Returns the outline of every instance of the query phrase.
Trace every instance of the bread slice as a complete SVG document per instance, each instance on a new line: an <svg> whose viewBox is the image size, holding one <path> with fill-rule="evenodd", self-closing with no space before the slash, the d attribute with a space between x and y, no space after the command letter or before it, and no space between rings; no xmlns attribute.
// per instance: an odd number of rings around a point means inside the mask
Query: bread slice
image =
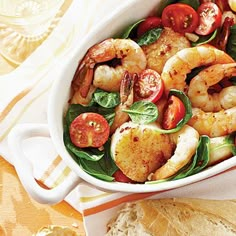
<svg viewBox="0 0 236 236"><path fill-rule="evenodd" d="M114 218L112 218L108 224L108 230L106 236L123 236L127 235L132 236L140 235L145 236L154 236L158 235L165 236L183 236L187 235L196 236L206 236L211 235L218 236L227 236L236 235L236 201L232 200L222 201L224 200L210 200L186 198L170 198L169 199L143 200L130 203L126 203Z"/></svg>

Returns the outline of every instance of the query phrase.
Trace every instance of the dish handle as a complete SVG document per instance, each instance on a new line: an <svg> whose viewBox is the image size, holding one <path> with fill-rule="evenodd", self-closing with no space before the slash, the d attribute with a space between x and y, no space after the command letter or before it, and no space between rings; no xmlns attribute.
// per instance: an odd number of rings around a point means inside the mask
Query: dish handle
<svg viewBox="0 0 236 236"><path fill-rule="evenodd" d="M29 160L26 157L23 151L22 145L22 141L28 138L37 137L50 137L48 127L46 124L19 124L14 127L11 131L8 136L8 143L13 159L13 163L19 178L25 189L32 198L38 202L44 204L48 204L52 205L61 202L82 180L72 171L62 182L55 187L51 189L46 189L40 186L34 177L33 172L33 167Z"/></svg>

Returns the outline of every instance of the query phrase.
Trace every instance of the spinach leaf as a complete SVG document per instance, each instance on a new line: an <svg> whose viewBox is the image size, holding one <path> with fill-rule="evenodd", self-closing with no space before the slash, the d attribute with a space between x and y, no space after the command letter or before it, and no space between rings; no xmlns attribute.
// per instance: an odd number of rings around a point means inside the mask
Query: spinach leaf
<svg viewBox="0 0 236 236"><path fill-rule="evenodd" d="M101 159L104 155L104 151L101 151L95 148L89 148L83 149L76 146L72 143L70 137L69 133L69 129L66 127L65 126L63 138L64 139L64 143L67 149L68 150L73 153L76 157L81 158L83 158L92 161L97 161Z"/></svg>
<svg viewBox="0 0 236 236"><path fill-rule="evenodd" d="M117 106L120 102L120 96L118 92L108 92L100 89L96 89L96 90L93 95L93 101L95 102L102 107L107 108L113 108Z"/></svg>
<svg viewBox="0 0 236 236"><path fill-rule="evenodd" d="M200 139L199 143L195 156L197 157L197 161L195 166L191 172L190 175L191 175L195 174L199 172L206 167L209 161L210 157L210 138L208 136L204 135L200 137Z"/></svg>
<svg viewBox="0 0 236 236"><path fill-rule="evenodd" d="M199 0L180 0L177 2L182 3L189 5L196 10L197 10L197 9L200 5L200 4Z"/></svg>
<svg viewBox="0 0 236 236"><path fill-rule="evenodd" d="M230 34L227 44L226 48L226 52L235 60L236 60L236 24L232 26L230 30Z"/></svg>
<svg viewBox="0 0 236 236"><path fill-rule="evenodd" d="M134 123L145 124L153 122L157 119L158 115L158 110L155 104L151 102L145 101L138 101L134 103L133 103L131 107L130 108L126 110L127 109L121 110L125 112L126 112Z"/></svg>
<svg viewBox="0 0 236 236"><path fill-rule="evenodd" d="M126 39L130 37L131 33L135 30L140 23L146 19L142 19L138 21L127 27L124 32L121 36L122 39Z"/></svg>
<svg viewBox="0 0 236 236"><path fill-rule="evenodd" d="M105 145L105 150L108 150L105 152L105 156L96 162L91 161L84 159L80 159L78 162L78 163L84 171L93 176L100 179L107 181L113 181L114 179L114 177L112 176L118 169L111 156L109 151L110 149L110 141L108 141Z"/></svg>
<svg viewBox="0 0 236 236"><path fill-rule="evenodd" d="M146 32L138 39L137 40L138 45L141 46L152 44L154 42L159 38L163 29L161 28L155 28L151 29Z"/></svg>
<svg viewBox="0 0 236 236"><path fill-rule="evenodd" d="M178 171L178 173L174 176L171 178L170 176L170 180L176 180L184 178L190 175L194 168L197 162L197 155L195 154L192 160L192 162L191 162L182 168L180 169L182 170Z"/></svg>
<svg viewBox="0 0 236 236"><path fill-rule="evenodd" d="M163 0L157 10L157 16L161 16L163 11L165 7L171 4L179 2L180 3L184 3L191 6L192 7L196 10L197 10L198 6L199 8L200 2L199 0L165 0L164 2Z"/></svg>
<svg viewBox="0 0 236 236"><path fill-rule="evenodd" d="M66 124L68 125L79 115L86 112L95 112L96 109L92 107L86 107L79 104L70 104L68 108L65 116Z"/></svg>
<svg viewBox="0 0 236 236"><path fill-rule="evenodd" d="M236 132L231 133L230 135L226 136L225 140L225 144L228 145L230 145L231 149L233 155L236 155L236 142L235 144L236 138Z"/></svg>
<svg viewBox="0 0 236 236"><path fill-rule="evenodd" d="M104 145L104 150L101 151L96 148L83 148L83 149L75 146L71 141L69 133L69 125L65 124L63 137L65 146L67 150L76 162L84 171L97 178L107 181L113 181L114 178L112 176L114 173L118 168L114 162L110 154L110 140L107 141Z"/></svg>
<svg viewBox="0 0 236 236"><path fill-rule="evenodd" d="M184 118L181 120L179 122L175 128L168 130L156 128L157 131L161 133L173 133L179 131L189 120L192 116L192 108L191 103L189 99L185 94L184 92L175 89L171 89L169 93L169 96L173 95L178 97L183 103L185 107L186 112Z"/></svg>
<svg viewBox="0 0 236 236"><path fill-rule="evenodd" d="M200 37L197 42L192 42L191 44L194 48L194 46L198 46L204 44L206 44L212 41L217 35L217 31L218 33L217 28L215 31L210 34L206 36L200 36Z"/></svg>
<svg viewBox="0 0 236 236"><path fill-rule="evenodd" d="M192 159L190 163L189 163L185 166L172 178L169 179L171 180L175 180L184 178L191 175L195 174L199 172L203 169L205 168L209 161L210 144L210 140L208 136L203 135L200 138L196 152Z"/></svg>
<svg viewBox="0 0 236 236"><path fill-rule="evenodd" d="M91 106L86 107L79 104L71 104L68 109L65 118L64 131L63 138L65 146L67 150L71 156L78 164L84 171L97 178L107 181L113 181L114 178L112 176L114 172L118 169L110 155L110 139L104 145L104 150L100 150L96 148L80 148L74 145L71 141L69 131L69 127L72 121L80 114L86 112L95 112L103 115L106 119L110 120L114 119L114 109L110 109L97 106Z"/></svg>
<svg viewBox="0 0 236 236"><path fill-rule="evenodd" d="M160 5L157 10L157 14L156 12L157 16L161 17L159 16L161 16L163 11L165 7L173 3L176 3L178 1L176 0L164 0L166 1L161 1Z"/></svg>
<svg viewBox="0 0 236 236"><path fill-rule="evenodd" d="M83 149L76 146L71 142L69 131L69 127L71 122L65 122L64 127L63 139L64 141L65 146L70 152L74 154L74 157L77 157L86 159L92 161L97 161L99 160L105 155L104 151L101 151L96 148L83 148Z"/></svg>
<svg viewBox="0 0 236 236"><path fill-rule="evenodd" d="M113 108L104 108L100 106L83 106L79 104L71 104L68 108L66 115L66 123L69 124L79 115L86 112L94 112L99 114L103 116L108 121L109 125L112 125L115 116L115 112Z"/></svg>

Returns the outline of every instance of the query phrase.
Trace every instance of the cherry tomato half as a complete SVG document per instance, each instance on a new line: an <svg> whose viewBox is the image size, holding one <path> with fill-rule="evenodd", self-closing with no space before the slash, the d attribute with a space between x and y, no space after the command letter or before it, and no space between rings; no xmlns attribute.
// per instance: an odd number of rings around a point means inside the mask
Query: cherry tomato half
<svg viewBox="0 0 236 236"><path fill-rule="evenodd" d="M186 111L185 107L182 101L177 97L173 95L172 94L168 100L166 109L164 112L162 126L163 128L168 130L171 129L175 128L179 121L183 119L185 115L185 111Z"/></svg>
<svg viewBox="0 0 236 236"><path fill-rule="evenodd" d="M163 26L172 28L175 31L181 33L190 33L194 31L197 27L198 26L199 18L197 12L190 6L186 4L180 3L174 3L176 4L171 4L164 8L163 12L162 13L162 22Z"/></svg>
<svg viewBox="0 0 236 236"><path fill-rule="evenodd" d="M71 140L74 145L82 148L89 147L101 147L108 139L110 131L110 129L109 125L107 121L102 115L95 113L82 113L73 120L71 124L69 129L70 135Z"/></svg>
<svg viewBox="0 0 236 236"><path fill-rule="evenodd" d="M121 170L117 170L113 175L113 176L117 182L129 183L133 183L134 181L132 180L124 174Z"/></svg>
<svg viewBox="0 0 236 236"><path fill-rule="evenodd" d="M197 12L199 16L199 24L195 31L197 34L202 35L207 35L211 33L221 25L222 15L222 14L219 8L215 3L211 2L209 2L201 4L197 10Z"/></svg>
<svg viewBox="0 0 236 236"><path fill-rule="evenodd" d="M143 21L138 25L137 32L137 36L139 37L149 30L153 29L154 28L161 27L162 25L161 18L155 16L151 16L147 18L146 17L145 21Z"/></svg>
<svg viewBox="0 0 236 236"><path fill-rule="evenodd" d="M208 2L212 2L214 3L220 8L221 12L228 11L230 10L230 5L229 7L230 1L233 2L235 2L235 0L228 0L229 1L225 0L200 0L200 4Z"/></svg>
<svg viewBox="0 0 236 236"><path fill-rule="evenodd" d="M139 74L138 79L139 80L135 81L134 88L134 100L137 101L141 101L139 100L145 101L149 101L154 103L160 99L163 93L164 89L164 84L161 78L160 77L159 73L154 70L150 69L146 69Z"/></svg>

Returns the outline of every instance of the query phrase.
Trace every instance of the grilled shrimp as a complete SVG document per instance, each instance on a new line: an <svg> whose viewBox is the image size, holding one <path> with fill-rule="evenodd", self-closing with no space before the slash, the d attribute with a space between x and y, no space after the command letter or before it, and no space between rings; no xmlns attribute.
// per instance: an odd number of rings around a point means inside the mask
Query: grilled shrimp
<svg viewBox="0 0 236 236"><path fill-rule="evenodd" d="M234 61L229 55L224 52L213 47L207 46L199 46L197 47L187 48L183 49L178 52L167 61L165 65L161 74L161 78L163 79L165 86L165 93L168 94L170 89L175 89L187 92L187 85L185 81L187 74L191 72L191 70L197 67L205 65L221 64L226 63L233 63Z"/></svg>
<svg viewBox="0 0 236 236"><path fill-rule="evenodd" d="M89 104L92 99L93 93L94 93L96 89L97 88L92 85L91 85L87 94L86 97L82 97L80 93L80 90L74 91L74 93L73 93L71 98L70 101L71 104L80 104L86 106Z"/></svg>
<svg viewBox="0 0 236 236"><path fill-rule="evenodd" d="M176 144L176 148L174 152L174 155L170 157L166 163L152 174L150 176L151 180L156 180L168 178L176 173L190 161L196 151L198 144L199 139L199 135L197 131L193 128L187 125L185 125L181 130L175 133L169 134L170 139L172 143Z"/></svg>
<svg viewBox="0 0 236 236"><path fill-rule="evenodd" d="M209 87L216 84L224 78L230 78L234 74L236 74L236 63L230 63L228 64L218 64L210 66L203 70L191 80L188 90L188 96L191 102L193 107L197 107L207 112L214 112L219 111L222 109L227 109L236 106L236 86L232 86L224 88L220 93L209 94L208 91Z"/></svg>
<svg viewBox="0 0 236 236"><path fill-rule="evenodd" d="M120 104L116 107L115 112L115 117L112 125L110 129L110 133L112 133L120 126L124 123L129 120L129 115L125 112L124 112L121 110L128 109L133 103L134 96L133 91L133 87L135 79L135 78L137 75L138 74L134 74L133 76L126 71L121 81L120 90Z"/></svg>
<svg viewBox="0 0 236 236"><path fill-rule="evenodd" d="M188 125L192 126L194 128L198 131L200 135L207 135L210 137L217 137L226 135L236 131L236 106L228 109L222 110L218 112L205 112L202 110L198 108L193 108L192 111L193 114L191 118L188 122Z"/></svg>
<svg viewBox="0 0 236 236"><path fill-rule="evenodd" d="M137 43L130 39L115 39L111 38L103 41L97 44L90 48L85 56L80 63L75 74L73 79L72 86L74 92L79 91L82 97L86 97L90 88L92 84L96 87L110 92L115 91L119 91L120 87L121 80L125 71L132 73L138 73L146 68L146 57L142 49ZM114 67L108 65L102 64L98 64L114 60L112 59L117 59L121 62Z"/></svg>

